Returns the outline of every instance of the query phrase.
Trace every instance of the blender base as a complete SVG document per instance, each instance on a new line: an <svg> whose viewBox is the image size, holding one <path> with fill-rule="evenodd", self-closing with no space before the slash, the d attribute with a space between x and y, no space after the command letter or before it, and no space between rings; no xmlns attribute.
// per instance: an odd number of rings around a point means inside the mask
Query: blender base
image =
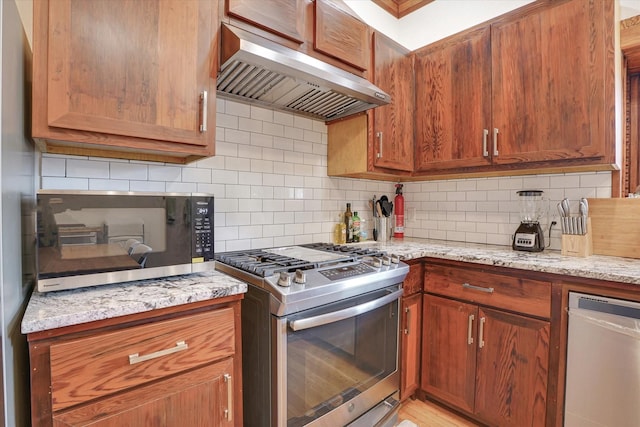
<svg viewBox="0 0 640 427"><path fill-rule="evenodd" d="M512 246L514 250L534 252L538 252L543 251L545 246L544 241L544 234L542 228L538 222L525 223L523 222L519 226L514 235Z"/></svg>

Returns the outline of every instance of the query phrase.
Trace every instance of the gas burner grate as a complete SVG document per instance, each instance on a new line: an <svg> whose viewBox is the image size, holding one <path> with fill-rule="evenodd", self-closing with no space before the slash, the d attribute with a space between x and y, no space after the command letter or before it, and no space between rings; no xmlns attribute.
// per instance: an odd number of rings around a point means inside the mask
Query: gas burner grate
<svg viewBox="0 0 640 427"><path fill-rule="evenodd" d="M380 257L386 255L386 252L378 250L378 249L361 247L357 246L339 245L328 243L313 243L309 244L304 244L300 246L327 252L333 252L340 253L352 256L355 258L360 258L365 256Z"/></svg>
<svg viewBox="0 0 640 427"><path fill-rule="evenodd" d="M290 257L274 254L261 250L248 250L246 251L240 251L217 254L215 256L216 261L233 266L241 270L255 274L262 277L266 277L283 272L292 272L298 269L305 270L316 268L317 264Z"/></svg>

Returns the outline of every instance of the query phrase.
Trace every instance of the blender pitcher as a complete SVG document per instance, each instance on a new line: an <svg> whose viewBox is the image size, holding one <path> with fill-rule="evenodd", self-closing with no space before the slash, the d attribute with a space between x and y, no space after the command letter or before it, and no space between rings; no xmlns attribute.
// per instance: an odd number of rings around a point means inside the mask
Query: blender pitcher
<svg viewBox="0 0 640 427"><path fill-rule="evenodd" d="M542 195L544 191L538 190L522 190L517 192L519 197L521 222L514 235L512 246L513 250L518 250L536 252L542 251L545 247L543 231L539 221L545 212Z"/></svg>

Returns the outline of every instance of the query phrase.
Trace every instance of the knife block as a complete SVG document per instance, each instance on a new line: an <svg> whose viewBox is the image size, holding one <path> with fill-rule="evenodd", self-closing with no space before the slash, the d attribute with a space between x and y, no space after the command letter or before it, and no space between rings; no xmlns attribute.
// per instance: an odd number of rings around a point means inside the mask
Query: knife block
<svg viewBox="0 0 640 427"><path fill-rule="evenodd" d="M561 254L566 256L583 257L587 257L593 254L593 247L591 219L587 217L587 233L583 235L562 234L561 247Z"/></svg>

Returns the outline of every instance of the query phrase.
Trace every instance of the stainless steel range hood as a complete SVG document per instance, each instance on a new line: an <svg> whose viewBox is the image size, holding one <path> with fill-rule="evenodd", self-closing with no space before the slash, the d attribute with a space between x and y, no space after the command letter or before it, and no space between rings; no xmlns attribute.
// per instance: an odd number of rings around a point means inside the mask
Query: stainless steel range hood
<svg viewBox="0 0 640 427"><path fill-rule="evenodd" d="M328 121L344 117L379 106L388 104L391 100L389 95L365 79L304 54L285 47L245 31L222 24L221 34L221 69L217 79L217 88L219 96L262 105L277 109Z"/></svg>

